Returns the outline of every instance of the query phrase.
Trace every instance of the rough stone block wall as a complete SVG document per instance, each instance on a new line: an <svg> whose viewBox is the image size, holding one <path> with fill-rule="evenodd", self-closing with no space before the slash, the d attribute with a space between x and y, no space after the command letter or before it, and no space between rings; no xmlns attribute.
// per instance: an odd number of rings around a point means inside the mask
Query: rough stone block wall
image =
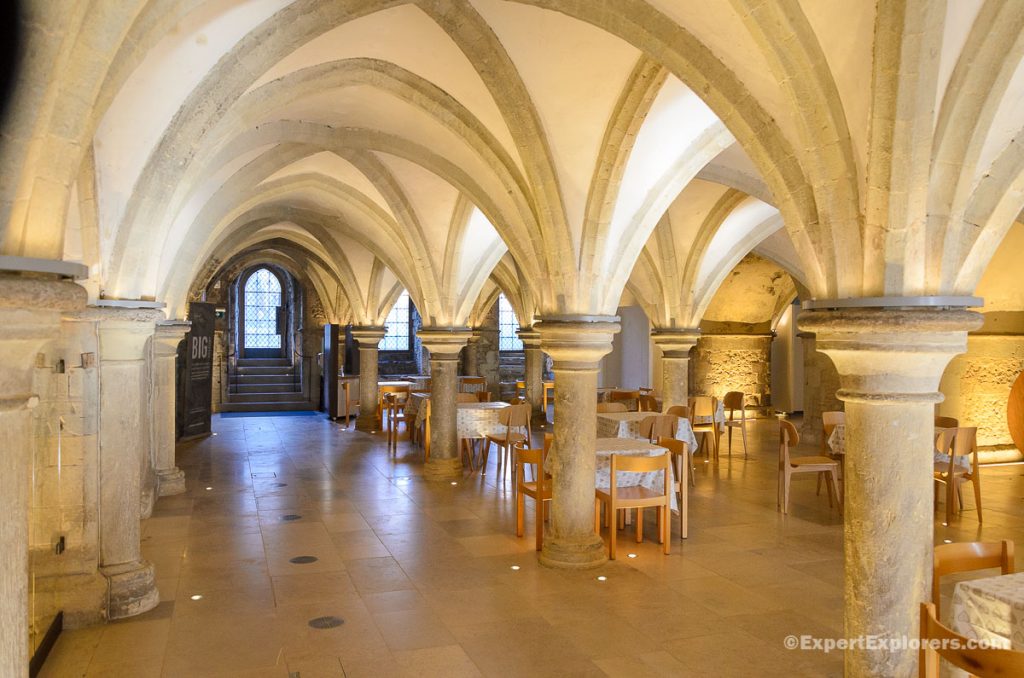
<svg viewBox="0 0 1024 678"><path fill-rule="evenodd" d="M989 461L1022 459L1022 455L1013 445L1007 425L1007 406L1010 389L1015 379L1024 369L1024 335L968 335L968 352L954 358L943 375L940 388L947 399L939 405L938 412L943 415L956 417L963 426L978 426L978 447L989 448L982 458Z"/></svg>
<svg viewBox="0 0 1024 678"><path fill-rule="evenodd" d="M746 394L747 407L770 407L770 352L772 337L768 335L720 335L708 334L700 337L691 355L691 395L713 395L721 399L728 391L741 391Z"/></svg>
<svg viewBox="0 0 1024 678"><path fill-rule="evenodd" d="M804 342L804 408L801 435L806 442L820 443L822 435L822 411L844 411L844 404L835 396L840 387L838 373L830 358L816 350L816 342L813 334L802 334Z"/></svg>

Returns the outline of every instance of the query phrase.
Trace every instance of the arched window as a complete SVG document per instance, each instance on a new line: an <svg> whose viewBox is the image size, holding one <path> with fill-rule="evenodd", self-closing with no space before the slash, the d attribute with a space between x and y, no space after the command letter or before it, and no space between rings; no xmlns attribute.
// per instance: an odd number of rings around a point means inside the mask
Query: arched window
<svg viewBox="0 0 1024 678"><path fill-rule="evenodd" d="M244 293L244 346L248 349L281 349L282 339L278 325L278 310L282 303L282 291L280 279L266 268L260 268L251 274L245 284Z"/></svg>
<svg viewBox="0 0 1024 678"><path fill-rule="evenodd" d="M517 333L520 328L517 318L513 309L506 296L502 292L499 296L498 302L499 306L499 351L523 351L523 344Z"/></svg>
<svg viewBox="0 0 1024 678"><path fill-rule="evenodd" d="M410 298L407 291L403 291L389 313L385 321L387 333L377 347L382 351L406 351L410 350L411 320L410 315Z"/></svg>

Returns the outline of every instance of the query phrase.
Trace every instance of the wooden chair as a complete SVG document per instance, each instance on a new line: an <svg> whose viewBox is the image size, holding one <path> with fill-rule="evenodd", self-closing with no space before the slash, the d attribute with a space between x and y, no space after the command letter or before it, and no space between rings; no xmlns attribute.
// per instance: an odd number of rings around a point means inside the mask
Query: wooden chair
<svg viewBox="0 0 1024 678"><path fill-rule="evenodd" d="M845 412L841 411L829 411L827 412L822 412L822 419L823 433L821 443L822 455L840 462L840 475L839 482L842 483L843 455L833 454L828 445L828 441L837 425L841 424L845 424ZM816 494L820 494L823 476L819 475L818 477Z"/></svg>
<svg viewBox="0 0 1024 678"><path fill-rule="evenodd" d="M477 402L491 402L491 395L490 391L479 391L474 394L476 397Z"/></svg>
<svg viewBox="0 0 1024 678"><path fill-rule="evenodd" d="M728 454L731 458L731 451L732 433L734 428L740 429L744 452L744 458L747 459L747 446L745 398L745 394L738 391L732 391L725 394L723 400L723 404L728 414L728 418L724 425L728 433ZM735 414L738 410L740 418L735 420Z"/></svg>
<svg viewBox="0 0 1024 678"><path fill-rule="evenodd" d="M477 396L477 392L457 392L456 395L456 403L476 403L480 402Z"/></svg>
<svg viewBox="0 0 1024 678"><path fill-rule="evenodd" d="M679 417L684 418L689 420L690 416L690 408L685 405L674 405L669 408L666 412L666 414Z"/></svg>
<svg viewBox="0 0 1024 678"><path fill-rule="evenodd" d="M678 495L680 522L680 537L685 540L688 536L688 487L693 483L692 466L692 453L689 449L689 445L684 441L678 440L673 437L662 437L657 439L657 444L668 449L672 456L672 465L674 478L673 489Z"/></svg>
<svg viewBox="0 0 1024 678"><path fill-rule="evenodd" d="M653 507L658 509L659 543L664 544L665 555L671 553L671 540L669 534L670 493L672 489L670 476L671 462L671 452L653 457L611 454L610 488L595 488L595 529L600 533L602 505L606 510L610 527L609 558L614 560L616 556L616 546L617 528L614 518L620 510L636 509L636 540L639 544L643 539L643 507ZM618 473L645 473L663 471L663 492L659 493L641 486L625 487L618 486Z"/></svg>
<svg viewBox="0 0 1024 678"><path fill-rule="evenodd" d="M399 402L396 393L386 393L384 398L383 415L387 423L386 431L388 447L389 451L394 450L397 454L398 426L404 423L408 432L408 425L404 411L404 404Z"/></svg>
<svg viewBox="0 0 1024 678"><path fill-rule="evenodd" d="M1024 676L1024 652L998 648L983 648L971 647L969 639L957 633L944 625L938 620L935 606L930 603L921 603L920 612L920 637L922 642L919 651L918 674L919 678L939 678L939 657L978 678L1017 677Z"/></svg>
<svg viewBox="0 0 1024 678"><path fill-rule="evenodd" d="M515 396L508 401L510 405L529 404L526 398L522 396Z"/></svg>
<svg viewBox="0 0 1024 678"><path fill-rule="evenodd" d="M935 428L959 428L959 422L957 418L942 416L936 416L934 419L934 424Z"/></svg>
<svg viewBox="0 0 1024 678"><path fill-rule="evenodd" d="M659 412L660 410L656 398L652 395L640 394L638 401L638 411L643 412Z"/></svg>
<svg viewBox="0 0 1024 678"><path fill-rule="evenodd" d="M481 390L486 390L486 378L482 377L464 377L460 380L459 387L459 392L474 393Z"/></svg>
<svg viewBox="0 0 1024 678"><path fill-rule="evenodd" d="M597 403L596 409L597 413L616 413L627 412L628 410L627 406L623 403L607 402Z"/></svg>
<svg viewBox="0 0 1024 678"><path fill-rule="evenodd" d="M398 406L404 409L404 405L410 391L409 386L378 386L377 421L379 427L383 427L385 420L383 415L384 409L384 399L387 394L395 394Z"/></svg>
<svg viewBox="0 0 1024 678"><path fill-rule="evenodd" d="M934 604L936 617L941 618L940 585L942 576L963 572L1000 567L1003 575L1014 573L1014 541L1004 540L1000 542L965 542L937 545L934 549L932 593L932 603Z"/></svg>
<svg viewBox="0 0 1024 678"><path fill-rule="evenodd" d="M496 434L487 435L484 442L483 457L481 471L485 471L490 450L492 445L498 445L499 455L497 475L504 478L504 471L512 466L511 453L513 444L519 442L529 444L532 438L530 423L531 410L528 404L511 405L499 411L498 423L504 427L504 431Z"/></svg>
<svg viewBox="0 0 1024 678"><path fill-rule="evenodd" d="M949 449L950 458L948 462L938 461L934 463L933 478L935 482L936 503L939 495L939 484L946 485L946 524L951 522L955 503L959 503L961 513L963 506L961 484L965 482L972 482L979 525L982 523L982 510L978 451L976 441L977 427L957 427L955 432L951 447ZM966 467L958 463L957 459L970 455L970 465Z"/></svg>
<svg viewBox="0 0 1024 678"><path fill-rule="evenodd" d="M698 451L704 449L709 458L713 451L714 459L718 459L718 444L719 432L718 425L714 418L717 407L717 399L712 396L697 396L690 399L688 407L691 414L691 425L695 436L700 436ZM695 421L698 417L710 419L706 422L700 423ZM712 442L710 448L706 446L709 435Z"/></svg>
<svg viewBox="0 0 1024 678"><path fill-rule="evenodd" d="M527 395L526 388L526 384L524 380L519 380L515 382L515 397L521 397L525 400Z"/></svg>
<svg viewBox="0 0 1024 678"><path fill-rule="evenodd" d="M614 403L617 402L626 402L635 401L639 404L640 390L614 390L609 393L608 402ZM629 409L628 404L626 409Z"/></svg>
<svg viewBox="0 0 1024 678"><path fill-rule="evenodd" d="M678 417L667 415L650 415L639 422L639 434L652 443L659 438L663 437L674 438L678 427Z"/></svg>
<svg viewBox="0 0 1024 678"><path fill-rule="evenodd" d="M424 409L423 430L421 434L424 448L424 463L429 461L431 446L431 403L430 399L426 399L423 404Z"/></svg>
<svg viewBox="0 0 1024 678"><path fill-rule="evenodd" d="M779 482L777 500L784 513L788 514L788 510L791 476L800 473L828 474L829 486L829 501L831 507L833 494L841 508L842 497L839 492L837 479L839 463L831 458L820 456L790 457L790 446L796 447L799 443L799 435L795 427L790 421L780 420Z"/></svg>
<svg viewBox="0 0 1024 678"><path fill-rule="evenodd" d="M515 458L515 469L517 494L516 501L516 537L523 537L524 527L525 497L531 497L535 503L535 526L536 550L541 551L543 540L543 528L545 512L545 503L551 500L550 476L543 470L547 449L527 449L522 441L512 445ZM531 466L533 482L526 482L526 465Z"/></svg>

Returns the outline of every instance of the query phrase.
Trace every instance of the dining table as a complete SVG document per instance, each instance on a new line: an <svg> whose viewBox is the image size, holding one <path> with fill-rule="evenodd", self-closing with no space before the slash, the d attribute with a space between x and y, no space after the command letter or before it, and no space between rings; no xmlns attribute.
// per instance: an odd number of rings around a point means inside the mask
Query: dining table
<svg viewBox="0 0 1024 678"><path fill-rule="evenodd" d="M987 642L992 647L1024 651L1024 571L1012 574L986 577L959 582L955 585L951 603L950 626L952 630L969 639ZM952 667L948 675L958 677L969 675Z"/></svg>
<svg viewBox="0 0 1024 678"><path fill-rule="evenodd" d="M641 421L651 416L659 416L658 412L607 412L597 414L597 438L620 438L647 439L640 432ZM677 417L678 421L675 438L687 443L691 451L696 451L698 443L688 418Z"/></svg>

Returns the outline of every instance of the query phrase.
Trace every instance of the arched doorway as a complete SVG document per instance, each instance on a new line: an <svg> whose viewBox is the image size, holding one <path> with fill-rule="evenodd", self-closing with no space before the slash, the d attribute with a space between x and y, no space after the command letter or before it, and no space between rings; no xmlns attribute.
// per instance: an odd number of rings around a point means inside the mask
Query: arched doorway
<svg viewBox="0 0 1024 678"><path fill-rule="evenodd" d="M241 358L287 358L287 311L282 282L279 276L268 267L259 267L250 272L244 280L240 312L241 328Z"/></svg>

